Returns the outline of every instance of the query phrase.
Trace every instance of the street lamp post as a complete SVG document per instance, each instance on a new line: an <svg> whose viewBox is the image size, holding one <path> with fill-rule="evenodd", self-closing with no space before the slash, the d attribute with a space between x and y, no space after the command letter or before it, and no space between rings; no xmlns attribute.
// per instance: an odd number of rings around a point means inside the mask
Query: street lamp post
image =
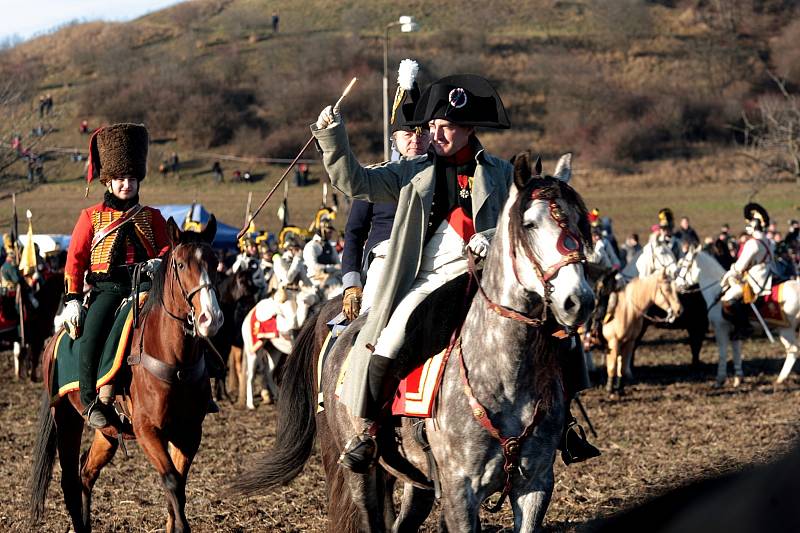
<svg viewBox="0 0 800 533"><path fill-rule="evenodd" d="M419 27L412 16L401 16L397 21L389 23L385 27L385 32L383 56L383 127L384 149L384 160L388 161L390 157L389 138L389 111L388 92L389 88L388 77L388 55L389 29L395 26L400 26L401 32L413 32L418 31Z"/></svg>

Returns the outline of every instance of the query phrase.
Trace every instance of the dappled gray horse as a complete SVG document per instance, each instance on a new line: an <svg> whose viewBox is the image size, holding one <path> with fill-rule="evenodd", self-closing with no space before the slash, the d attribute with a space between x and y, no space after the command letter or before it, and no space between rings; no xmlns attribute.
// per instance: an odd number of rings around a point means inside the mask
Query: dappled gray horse
<svg viewBox="0 0 800 533"><path fill-rule="evenodd" d="M441 483L443 518L449 531L478 531L481 504L496 493L509 498L514 512L515 531L535 531L541 526L553 489L553 463L567 408L557 356L560 340L555 334L572 329L587 318L592 306L592 292L582 273L583 246L588 240L586 209L578 194L567 183L571 173L569 154L560 159L554 177L542 177L539 161L532 176L528 153L515 157L515 185L501 214L476 297L472 299L459 336L451 343L435 415L424 422ZM394 512L384 507L386 470L407 484L407 492L401 517L389 527L396 531L416 530L433 503L429 465L422 448L411 436L413 420L403 419L399 432L403 440L394 451L386 448L394 440L394 428L384 424L381 467L359 475L336 465L336 459L353 429L352 417L336 399L335 390L343 362L363 320L362 316L341 335L324 363L321 382L326 409L315 418L317 402L316 371L322 328L309 324L302 331L284 369L276 447L249 467L235 484L241 492L259 492L284 484L298 475L311 454L317 428L328 481L330 530L340 531L384 531ZM426 320L441 322L443 314L457 315L457 302L449 301L447 310L427 313ZM423 511L407 516L415 501Z"/></svg>

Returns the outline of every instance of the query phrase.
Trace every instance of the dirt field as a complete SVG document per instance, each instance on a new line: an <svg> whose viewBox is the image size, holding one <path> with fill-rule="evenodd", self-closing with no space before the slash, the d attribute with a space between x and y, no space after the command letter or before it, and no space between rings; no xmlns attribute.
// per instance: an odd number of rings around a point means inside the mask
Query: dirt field
<svg viewBox="0 0 800 533"><path fill-rule="evenodd" d="M786 387L774 392L772 382L782 362L781 349L761 339L744 344L746 381L739 389L712 389L717 349L712 341L707 342L702 353L703 366L695 372L688 367L689 352L680 335L652 330L638 355L637 382L622 401L609 401L600 387L585 393L584 402L600 435L595 441L603 451L603 457L567 468L556 462L556 488L546 522L550 531L573 531L595 517L605 515L695 477L724 471L749 462L764 462L781 453L800 432L796 409L800 398L800 378L793 374ZM267 531L283 532L320 531L324 523L324 481L318 457L314 457L303 474L292 485L269 496L246 499L226 498L225 485L234 473L247 466L249 455L268 449L274 437L274 408L261 405L256 412L240 411L223 404L221 413L206 420L204 440L189 479L187 514L195 530L222 532ZM0 354L0 480L4 495L0 500L0 531L28 531L26 490L39 389L37 385L14 382L10 377L10 351ZM95 531L158 531L164 526L165 502L158 479L141 450L132 443L128 461L120 453L102 475L96 487L93 514ZM46 523L35 531L66 531L69 523L61 501L57 466L46 506ZM508 531L512 522L508 504L499 515L483 515L485 531ZM433 532L433 519L426 526Z"/></svg>

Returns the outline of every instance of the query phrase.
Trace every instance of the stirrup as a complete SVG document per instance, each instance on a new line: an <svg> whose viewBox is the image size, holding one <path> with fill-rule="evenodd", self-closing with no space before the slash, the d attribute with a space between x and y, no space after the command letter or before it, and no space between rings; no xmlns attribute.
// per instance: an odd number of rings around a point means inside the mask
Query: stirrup
<svg viewBox="0 0 800 533"><path fill-rule="evenodd" d="M374 436L366 431L356 435L347 442L338 460L338 464L350 470L355 473L362 474L367 472L378 456L378 449L377 442Z"/></svg>
<svg viewBox="0 0 800 533"><path fill-rule="evenodd" d="M94 429L102 429L112 425L108 417L104 410L105 405L100 402L99 397L96 397L94 401L88 405L82 414L84 415L87 421L88 425Z"/></svg>
<svg viewBox="0 0 800 533"><path fill-rule="evenodd" d="M585 432L582 426L578 424L574 416L565 429L563 439L563 446L561 456L563 462L567 465L584 461L601 455L600 450L587 441Z"/></svg>

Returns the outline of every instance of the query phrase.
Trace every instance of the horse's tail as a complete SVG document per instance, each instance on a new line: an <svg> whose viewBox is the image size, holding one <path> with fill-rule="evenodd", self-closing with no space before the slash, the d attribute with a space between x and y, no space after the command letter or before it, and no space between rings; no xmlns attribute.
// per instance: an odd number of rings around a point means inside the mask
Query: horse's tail
<svg viewBox="0 0 800 533"><path fill-rule="evenodd" d="M55 460L57 445L57 437L55 423L50 407L50 399L48 393L44 390L39 413L38 435L33 455L33 465L29 483L31 512L31 519L34 524L40 523L44 513L44 502L52 476L53 467Z"/></svg>
<svg viewBox="0 0 800 533"><path fill-rule="evenodd" d="M332 533L357 533L361 528L360 513L354 502L341 466L338 464L339 452L330 429L325 419L325 415L321 413L318 425L318 430L320 442L320 450L324 469L326 473L328 502L328 523L327 532Z"/></svg>
<svg viewBox="0 0 800 533"><path fill-rule="evenodd" d="M258 457L249 468L230 485L234 492L242 494L250 494L264 492L289 482L299 475L312 452L316 433L316 425L315 416L317 407L316 398L315 367L316 352L315 333L316 316L311 316L304 324L287 359L280 391L276 437L272 450Z"/></svg>

